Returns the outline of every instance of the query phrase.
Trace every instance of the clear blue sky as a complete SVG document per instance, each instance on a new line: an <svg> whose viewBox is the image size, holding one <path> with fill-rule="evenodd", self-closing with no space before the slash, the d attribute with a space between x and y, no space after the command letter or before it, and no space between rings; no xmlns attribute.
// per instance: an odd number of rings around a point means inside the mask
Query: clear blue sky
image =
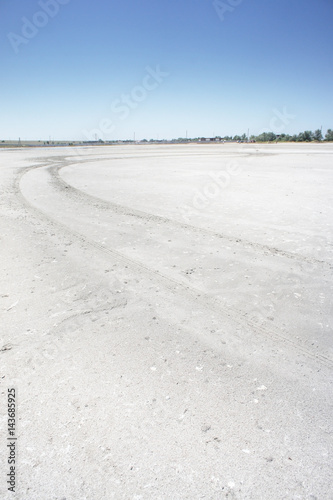
<svg viewBox="0 0 333 500"><path fill-rule="evenodd" d="M137 139L184 137L187 129L189 137L232 134L248 132L256 134L266 128L277 132L294 133L323 126L323 131L333 126L333 0L219 0L229 7L223 15L223 6L216 10L212 0L124 0L120 1L102 0L0 0L0 47L1 69L0 92L0 139L86 139L90 136L106 139L132 138L135 131ZM151 76L157 68L163 74ZM277 112L285 115L282 121Z"/></svg>

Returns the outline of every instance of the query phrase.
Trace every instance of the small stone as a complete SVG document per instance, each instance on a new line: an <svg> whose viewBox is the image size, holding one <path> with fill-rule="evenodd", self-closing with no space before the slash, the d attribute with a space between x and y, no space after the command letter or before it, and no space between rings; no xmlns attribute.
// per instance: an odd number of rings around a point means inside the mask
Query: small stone
<svg viewBox="0 0 333 500"><path fill-rule="evenodd" d="M10 344L5 344L0 350L2 352L8 351L12 349L14 347Z"/></svg>

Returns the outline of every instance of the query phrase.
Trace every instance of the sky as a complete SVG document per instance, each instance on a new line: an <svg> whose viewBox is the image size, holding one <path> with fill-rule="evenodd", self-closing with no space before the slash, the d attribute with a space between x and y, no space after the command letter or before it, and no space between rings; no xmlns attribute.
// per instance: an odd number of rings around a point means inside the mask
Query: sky
<svg viewBox="0 0 333 500"><path fill-rule="evenodd" d="M125 0L119 1L103 0L0 0L0 139L71 140L168 139L182 137L210 137L269 131L292 134L323 127L323 132L333 127L333 0Z"/></svg>

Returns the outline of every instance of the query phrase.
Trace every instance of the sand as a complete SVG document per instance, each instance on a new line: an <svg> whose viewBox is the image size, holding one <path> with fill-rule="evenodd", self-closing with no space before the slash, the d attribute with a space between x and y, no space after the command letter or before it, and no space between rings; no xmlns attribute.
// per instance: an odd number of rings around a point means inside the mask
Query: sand
<svg viewBox="0 0 333 500"><path fill-rule="evenodd" d="M41 148L0 150L0 239L1 246L0 423L0 498L25 500L176 499L332 499L332 346L332 226L333 144L260 145L256 144L190 144L67 148ZM17 468L16 494L7 491L7 389L13 387L17 393Z"/></svg>

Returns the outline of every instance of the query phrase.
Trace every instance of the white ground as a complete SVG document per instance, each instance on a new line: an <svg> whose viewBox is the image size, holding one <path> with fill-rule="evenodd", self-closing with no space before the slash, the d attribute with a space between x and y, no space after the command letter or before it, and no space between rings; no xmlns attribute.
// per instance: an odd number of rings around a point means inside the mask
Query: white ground
<svg viewBox="0 0 333 500"><path fill-rule="evenodd" d="M194 499L332 499L332 367L332 297L333 145L245 145L196 145L0 150L1 275L0 398L1 431L0 498L25 500ZM7 492L7 389L14 386L18 395L18 435L17 494Z"/></svg>

